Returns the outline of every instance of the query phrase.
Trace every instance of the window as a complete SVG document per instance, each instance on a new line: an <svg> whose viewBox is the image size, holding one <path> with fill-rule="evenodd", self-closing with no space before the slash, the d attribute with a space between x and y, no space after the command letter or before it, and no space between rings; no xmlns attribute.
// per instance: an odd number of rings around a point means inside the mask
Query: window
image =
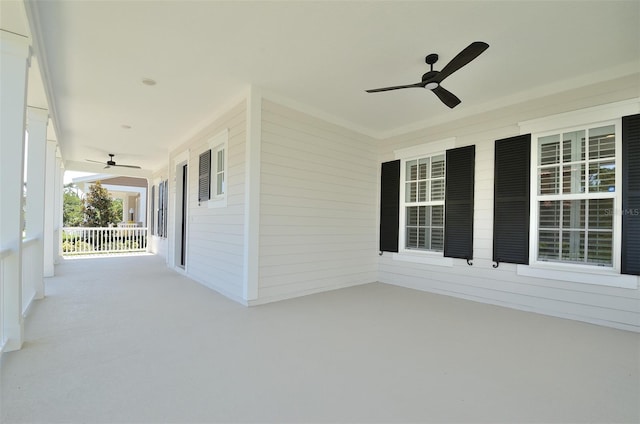
<svg viewBox="0 0 640 424"><path fill-rule="evenodd" d="M167 237L167 227L168 221L167 217L168 203L168 180L163 180L165 181L160 182L158 188L158 209L157 214L158 214L156 234L160 237L165 238Z"/></svg>
<svg viewBox="0 0 640 424"><path fill-rule="evenodd" d="M404 180L405 194L401 200L402 204L401 209L405 219L404 231L405 235L403 247L409 250L418 250L442 252L444 244L444 208L445 186L445 154L440 154L411 160L404 162L405 176Z"/></svg>
<svg viewBox="0 0 640 424"><path fill-rule="evenodd" d="M537 175L536 207L537 211L537 261L543 261L614 267L614 246L620 240L614 229L614 213L619 203L616 181L616 153L619 149L619 136L614 123L574 129L536 137Z"/></svg>
<svg viewBox="0 0 640 424"><path fill-rule="evenodd" d="M452 258L473 259L473 228L475 149L474 145L455 148L455 138L438 141L395 151L396 160L383 163L381 167L380 230L380 252L394 252L394 260L449 266L453 265Z"/></svg>
<svg viewBox="0 0 640 424"><path fill-rule="evenodd" d="M640 263L637 259L640 251L640 146L640 103L636 98L519 123L521 134L531 133L531 185L529 265L518 265L516 272L520 275L598 285L637 289L640 279Z"/></svg>
<svg viewBox="0 0 640 424"><path fill-rule="evenodd" d="M207 174L208 182L207 187L210 191L210 195L208 199L208 207L225 207L226 203L228 172L227 158L228 144L228 131L226 129L208 141L210 149L208 159L209 168ZM203 171L202 156L201 157L201 175ZM201 176L201 185L203 180Z"/></svg>

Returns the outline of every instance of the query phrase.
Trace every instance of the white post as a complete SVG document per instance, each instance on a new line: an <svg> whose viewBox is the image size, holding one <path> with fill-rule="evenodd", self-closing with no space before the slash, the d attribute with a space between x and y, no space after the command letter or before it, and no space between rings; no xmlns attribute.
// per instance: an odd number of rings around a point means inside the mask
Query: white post
<svg viewBox="0 0 640 424"><path fill-rule="evenodd" d="M40 299L44 297L44 242L45 182L47 135L48 111L41 108L27 107L27 125L29 137L29 144L27 162L27 191L26 214L26 237L36 240L34 263L30 265L35 277L32 283L35 294L35 299Z"/></svg>
<svg viewBox="0 0 640 424"><path fill-rule="evenodd" d="M6 341L4 351L11 351L21 349L24 338L24 325L22 313L22 283L21 278L22 224L23 220L22 207L26 100L30 49L28 38L12 33L0 30L0 56L2 67L0 74L0 250L11 250L9 256L4 259L4 268L2 308L4 329L3 334Z"/></svg>
<svg viewBox="0 0 640 424"><path fill-rule="evenodd" d="M55 164L53 188L54 194L54 231L53 235L54 259L54 263L59 263L62 259L62 243L61 239L62 235L63 219L63 192L64 170L61 157L56 156L56 164Z"/></svg>
<svg viewBox="0 0 640 424"><path fill-rule="evenodd" d="M44 216L43 261L43 273L44 277L52 277L55 273L54 264L55 262L54 257L55 245L57 241L54 236L55 232L55 210L56 206L55 199L55 179L56 155L57 143L54 141L47 141L46 154L45 187Z"/></svg>

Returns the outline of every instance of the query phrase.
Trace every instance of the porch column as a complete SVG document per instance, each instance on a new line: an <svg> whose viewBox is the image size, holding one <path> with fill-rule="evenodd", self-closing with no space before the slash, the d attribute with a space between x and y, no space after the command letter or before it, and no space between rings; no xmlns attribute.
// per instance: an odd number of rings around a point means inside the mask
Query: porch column
<svg viewBox="0 0 640 424"><path fill-rule="evenodd" d="M28 143L27 158L27 185L26 216L26 238L35 240L33 255L30 259L34 262L29 266L33 272L33 281L24 283L32 284L32 288L35 292L34 299L42 299L44 295L44 248L45 194L45 177L46 163L48 111L40 108L28 107L27 112Z"/></svg>
<svg viewBox="0 0 640 424"><path fill-rule="evenodd" d="M43 252L43 273L44 277L51 277L55 275L54 264L54 253L56 240L54 236L55 220L55 175L57 143L54 141L47 141L46 146L45 190L44 209L44 234L43 241L44 245Z"/></svg>
<svg viewBox="0 0 640 424"><path fill-rule="evenodd" d="M0 74L0 251L7 253L0 255L2 263L0 281L3 296L1 301L2 325L2 337L0 345L4 342L4 351L11 351L20 349L23 343L24 327L22 312L22 295L21 266L22 244L22 223L23 219L22 208L26 99L30 50L28 38L12 33L0 30L0 56L2 67Z"/></svg>
<svg viewBox="0 0 640 424"><path fill-rule="evenodd" d="M54 230L53 235L54 263L59 263L62 259L62 241L61 241L63 221L63 196L64 174L64 170L62 158L56 155L53 186L54 196Z"/></svg>

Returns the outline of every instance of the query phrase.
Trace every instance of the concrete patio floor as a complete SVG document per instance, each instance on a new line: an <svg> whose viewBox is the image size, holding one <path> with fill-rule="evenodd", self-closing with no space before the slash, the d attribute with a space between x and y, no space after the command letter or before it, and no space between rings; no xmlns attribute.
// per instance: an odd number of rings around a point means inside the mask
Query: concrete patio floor
<svg viewBox="0 0 640 424"><path fill-rule="evenodd" d="M251 308L246 308L166 268L162 259L153 255L65 261L56 268L56 276L46 280L46 298L35 303L26 322L26 340L23 350L2 355L0 420L4 423L60 422L82 423L338 422L640 422L640 334L633 333L375 283Z"/></svg>

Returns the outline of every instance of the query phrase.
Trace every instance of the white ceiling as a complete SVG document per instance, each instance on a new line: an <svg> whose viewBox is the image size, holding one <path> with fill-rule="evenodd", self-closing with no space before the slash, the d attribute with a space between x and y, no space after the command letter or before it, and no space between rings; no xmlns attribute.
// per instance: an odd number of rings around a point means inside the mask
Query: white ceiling
<svg viewBox="0 0 640 424"><path fill-rule="evenodd" d="M152 171L166 164L168 150L216 115L252 85L269 94L374 136L380 137L422 125L454 119L557 90L631 74L640 70L640 1L447 1L377 2L348 1L296 2L188 1L26 1L38 54L55 119L57 135L65 161L107 160L107 153L115 153L117 162L139 164ZM364 89L415 83L428 68L423 59L429 52L441 55L434 69L440 69L471 41L487 41L489 49L442 84L463 101L453 111L442 104L433 93L417 88L368 95ZM152 88L141 83L143 77L158 81Z"/></svg>

